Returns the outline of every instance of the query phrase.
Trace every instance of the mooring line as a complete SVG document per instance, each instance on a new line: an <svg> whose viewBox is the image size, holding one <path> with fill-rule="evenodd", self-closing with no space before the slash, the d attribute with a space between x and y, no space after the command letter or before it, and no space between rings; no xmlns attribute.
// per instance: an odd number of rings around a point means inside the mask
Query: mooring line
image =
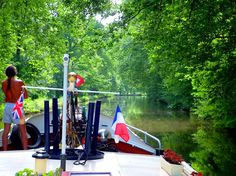
<svg viewBox="0 0 236 176"><path fill-rule="evenodd" d="M54 88L46 87L42 87L28 86L21 86L24 88L35 89L48 90L58 90L63 91L63 89L61 88Z"/></svg>
<svg viewBox="0 0 236 176"><path fill-rule="evenodd" d="M94 93L107 94L111 94L118 95L121 93L117 92L113 92L99 91L85 90L81 90L75 89L74 92L90 93ZM58 88L44 87L29 86L21 86L24 88L34 89L47 90L54 90L63 91L63 90L62 88Z"/></svg>

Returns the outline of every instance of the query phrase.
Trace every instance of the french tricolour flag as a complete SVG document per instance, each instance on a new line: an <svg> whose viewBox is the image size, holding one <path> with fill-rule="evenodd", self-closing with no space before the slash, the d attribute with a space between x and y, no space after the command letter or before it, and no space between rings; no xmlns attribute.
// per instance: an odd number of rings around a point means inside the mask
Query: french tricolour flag
<svg viewBox="0 0 236 176"><path fill-rule="evenodd" d="M116 109L116 111L112 125L112 129L114 130L115 140L117 142L118 142L117 139L118 136L122 138L125 142L128 142L129 138L130 138L127 127L122 114L120 109L119 104Z"/></svg>

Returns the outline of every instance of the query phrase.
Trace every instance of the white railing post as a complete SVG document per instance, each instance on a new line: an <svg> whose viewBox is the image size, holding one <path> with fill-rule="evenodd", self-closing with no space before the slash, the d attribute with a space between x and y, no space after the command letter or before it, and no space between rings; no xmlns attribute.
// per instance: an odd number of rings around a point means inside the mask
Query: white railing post
<svg viewBox="0 0 236 176"><path fill-rule="evenodd" d="M67 108L67 84L68 84L67 80L68 70L69 56L68 54L64 54L64 72L63 89L63 109L62 126L62 137L61 142L62 140L61 158L61 168L64 172L66 168L66 122L67 118L66 114Z"/></svg>

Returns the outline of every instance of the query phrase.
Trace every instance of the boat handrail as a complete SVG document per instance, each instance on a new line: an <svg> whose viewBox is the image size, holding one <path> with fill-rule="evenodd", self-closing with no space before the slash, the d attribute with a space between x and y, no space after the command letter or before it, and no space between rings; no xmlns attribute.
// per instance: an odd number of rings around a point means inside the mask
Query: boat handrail
<svg viewBox="0 0 236 176"><path fill-rule="evenodd" d="M140 129L136 127L126 124L128 127L138 131L144 134L144 140L146 144L147 142L147 136L151 138L157 142L158 144L158 149L161 150L161 144L160 140L156 137L152 135L147 132Z"/></svg>

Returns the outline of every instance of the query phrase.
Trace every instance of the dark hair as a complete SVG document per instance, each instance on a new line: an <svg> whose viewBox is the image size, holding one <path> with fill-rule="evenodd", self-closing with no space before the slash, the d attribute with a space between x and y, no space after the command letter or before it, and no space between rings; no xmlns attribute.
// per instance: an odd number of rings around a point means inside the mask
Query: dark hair
<svg viewBox="0 0 236 176"><path fill-rule="evenodd" d="M8 78L8 82L7 89L10 89L11 87L11 78L15 76L17 73L17 69L12 65L10 65L6 68L5 73Z"/></svg>
<svg viewBox="0 0 236 176"><path fill-rule="evenodd" d="M17 74L17 70L16 69L13 65L10 65L6 68L5 73L7 77L13 77Z"/></svg>

